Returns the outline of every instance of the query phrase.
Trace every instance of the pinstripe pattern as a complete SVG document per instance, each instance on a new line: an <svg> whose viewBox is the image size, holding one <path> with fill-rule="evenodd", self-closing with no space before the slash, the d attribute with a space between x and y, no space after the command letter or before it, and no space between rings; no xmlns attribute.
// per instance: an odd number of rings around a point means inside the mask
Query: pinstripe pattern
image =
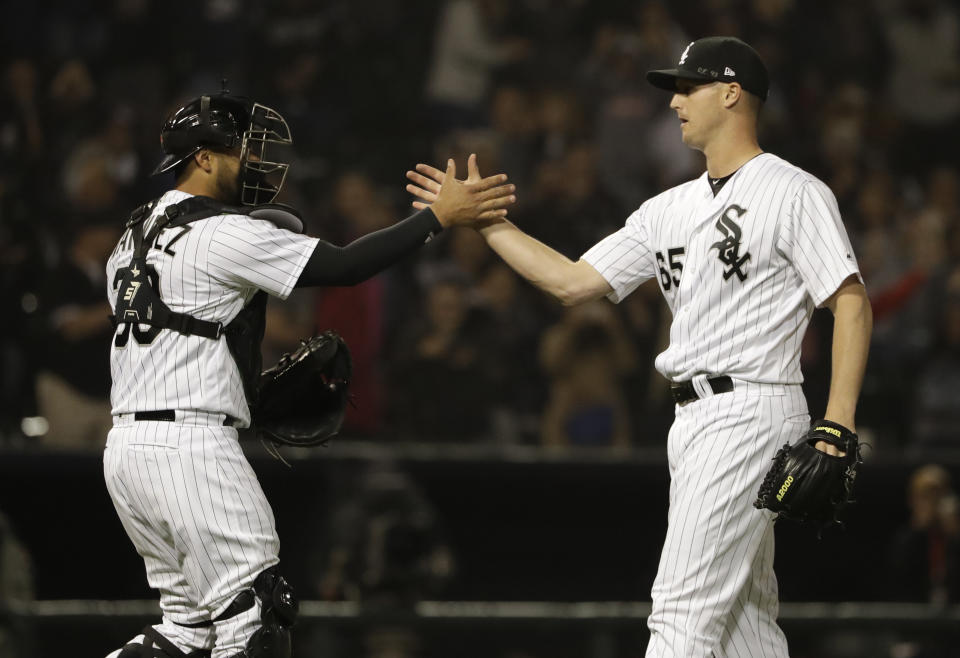
<svg viewBox="0 0 960 658"><path fill-rule="evenodd" d="M651 198L629 217L624 227L587 251L583 256L613 287L610 298L618 303L646 279L659 276L655 253L666 254L670 249L683 248L681 284L666 289L660 279L661 290L673 314L669 348L656 358L656 368L670 380L685 381L700 373L725 374L749 381L784 384L803 382L798 360L802 335L815 307L832 294L846 277L859 271L833 195L821 181L772 154L763 154L746 163L714 197L705 175ZM716 226L719 217L734 204L746 210L737 220L743 231L741 253L752 256L745 266L746 280L723 279L725 267L712 245L722 237Z"/></svg>
<svg viewBox="0 0 960 658"><path fill-rule="evenodd" d="M775 622L778 607L776 581L773 571L773 533L772 514L751 507L775 449L803 433L809 424L806 403L799 386L771 386L763 392L747 389L711 396L679 408L667 442L671 480L668 528L657 576L652 591L653 609L648 623L652 634L646 655L657 658L726 656L776 658L787 655L786 642Z"/></svg>
<svg viewBox="0 0 960 658"><path fill-rule="evenodd" d="M271 509L254 474L239 445L235 428L200 426L163 422L133 422L115 427L110 433L104 455L104 470L107 487L124 528L145 563L148 583L161 593L161 609L172 634L163 633L176 642L178 634L197 632L174 625L208 620L220 613L260 572L278 562L279 542Z"/></svg>
<svg viewBox="0 0 960 658"><path fill-rule="evenodd" d="M150 344L140 345L133 335L123 348L111 347L113 424L103 456L106 485L125 530L144 561L148 583L159 591L163 621L154 628L184 651L211 649L215 658L234 656L243 650L250 635L259 627L259 603L246 612L207 628L191 629L179 625L211 620L223 611L264 570L278 563L279 542L272 511L238 442L236 429L221 425L225 413L248 425L250 417L239 372L224 338L214 340L163 329ZM221 215L162 231L146 259L158 271L161 298L174 311L228 324L259 289L284 299L288 297L318 241L277 228L268 222L243 216ZM117 269L129 265L133 248L129 230L121 239L107 264L110 304L116 301L112 284ZM178 422L134 422L132 412L177 409ZM145 229L163 208L190 196L174 190L161 197Z"/></svg>
<svg viewBox="0 0 960 658"><path fill-rule="evenodd" d="M317 239L278 229L268 222L235 215L221 215L190 224L187 231L177 227L162 231L156 242L158 248L148 250L147 262L158 270L161 297L172 310L210 321L230 322L259 289L285 300L292 290L317 243ZM249 415L239 372L224 339L215 340L163 330L150 345L141 345L132 339L122 348L111 348L111 368L113 380L111 399L114 414L163 409L201 410L227 414L249 425ZM108 299L113 306L117 297L112 283L117 269L129 265L133 247L127 230L108 261ZM185 193L174 190L166 193L158 203L145 228L149 229L154 217L168 205L190 197Z"/></svg>
<svg viewBox="0 0 960 658"><path fill-rule="evenodd" d="M777 625L777 587L773 569L774 541L771 514L751 507L776 448L799 437L808 427L807 407L801 391L800 344L814 308L825 301L858 268L832 192L815 177L771 154L761 154L742 166L715 195L706 174L648 200L629 217L624 227L587 251L583 256L612 286L611 300L619 303L645 279L656 277L673 315L668 348L656 358L656 368L671 381L691 381L701 399L678 409L668 440L671 481L667 534L652 594L651 637L646 656L658 658L780 658L788 655L785 638ZM718 374L734 378L734 392L714 395L704 380Z"/></svg>

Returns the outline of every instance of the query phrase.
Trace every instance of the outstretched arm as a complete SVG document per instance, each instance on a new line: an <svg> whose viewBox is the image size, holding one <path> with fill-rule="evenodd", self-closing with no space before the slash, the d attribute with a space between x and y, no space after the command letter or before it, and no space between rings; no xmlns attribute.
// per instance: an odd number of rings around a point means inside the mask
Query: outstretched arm
<svg viewBox="0 0 960 658"><path fill-rule="evenodd" d="M522 276L539 288L552 295L565 305L574 305L604 296L613 290L611 286L590 264L583 260L573 261L522 231L505 218L491 223L479 229L489 246L509 265Z"/></svg>
<svg viewBox="0 0 960 658"><path fill-rule="evenodd" d="M368 234L343 247L320 240L297 281L296 287L325 286L345 286L354 285L367 279L416 250L444 228L430 209L419 212L389 227Z"/></svg>
<svg viewBox="0 0 960 658"><path fill-rule="evenodd" d="M496 217L478 228L490 247L511 267L534 285L555 297L565 305L572 305L604 296L613 290L611 286L591 265L582 260L575 262L522 231L504 217ZM407 176L414 184L407 184L407 190L421 200L412 202L415 208L424 209L435 203L446 177L445 172L425 164L418 164L415 171L408 171ZM479 176L475 156L471 154L467 167L474 175Z"/></svg>

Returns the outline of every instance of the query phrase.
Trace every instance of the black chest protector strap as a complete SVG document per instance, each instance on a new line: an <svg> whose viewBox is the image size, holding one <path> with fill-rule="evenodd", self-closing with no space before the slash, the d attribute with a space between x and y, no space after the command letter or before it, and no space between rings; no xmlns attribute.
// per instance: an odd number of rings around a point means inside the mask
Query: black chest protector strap
<svg viewBox="0 0 960 658"><path fill-rule="evenodd" d="M161 298L159 290L159 277L155 269L146 260L147 253L163 229L182 225L222 213L222 208L211 205L191 203L191 207L185 208L178 204L171 205L160 214L148 232L144 235L144 223L151 213L154 202L135 210L126 226L130 230L134 252L130 263L127 267L118 269L117 301L112 318L115 323L130 323L143 324L163 329L170 329L185 335L196 335L217 340L225 331L222 323L203 320L186 314L172 311Z"/></svg>
<svg viewBox="0 0 960 658"><path fill-rule="evenodd" d="M183 225L220 214L241 214L270 221L279 226L302 232L302 223L291 208L277 204L253 207L237 207L226 205L208 197L194 196L167 207L158 217L148 233L144 234L144 222L150 217L155 201L140 207L133 212L126 225L131 231L134 250L130 265L118 270L118 296L112 319L115 323L134 323L174 330L185 335L196 335L217 340L225 331L222 323L203 320L186 314L174 312L162 301L159 291L159 278L154 268L146 263L146 255L162 230Z"/></svg>

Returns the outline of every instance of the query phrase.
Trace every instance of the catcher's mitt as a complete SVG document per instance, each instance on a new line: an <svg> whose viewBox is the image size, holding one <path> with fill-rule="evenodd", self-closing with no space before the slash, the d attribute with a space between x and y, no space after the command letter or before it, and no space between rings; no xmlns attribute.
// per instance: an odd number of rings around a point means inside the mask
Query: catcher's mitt
<svg viewBox="0 0 960 658"><path fill-rule="evenodd" d="M792 445L786 443L773 458L774 463L764 478L754 505L758 509L766 508L778 513L778 518L824 523L839 522L839 514L852 499L852 491L858 467L862 462L857 435L839 424L821 419L802 437ZM820 441L824 441L837 447L845 456L832 456L814 447Z"/></svg>
<svg viewBox="0 0 960 658"><path fill-rule="evenodd" d="M257 430L276 443L301 447L317 445L327 441L339 431L344 418L352 369L350 353L343 339L333 331L327 331L304 342L292 353L285 354L276 365L264 371L260 377L258 402L253 415L253 423Z"/></svg>

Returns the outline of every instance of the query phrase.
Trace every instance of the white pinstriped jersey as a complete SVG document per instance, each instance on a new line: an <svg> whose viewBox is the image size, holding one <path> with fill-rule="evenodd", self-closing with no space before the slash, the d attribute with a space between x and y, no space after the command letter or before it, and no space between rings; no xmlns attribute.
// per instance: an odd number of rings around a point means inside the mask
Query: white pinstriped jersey
<svg viewBox="0 0 960 658"><path fill-rule="evenodd" d="M783 384L802 383L799 359L801 341L814 308L831 296L848 276L860 273L832 191L814 176L772 154L763 153L743 165L714 196L706 174L651 198L629 217L622 229L600 241L582 256L612 285L611 301L619 302L645 280L656 276L673 315L668 348L656 358L656 368L671 381L687 381L697 375L725 375L752 382Z"/></svg>
<svg viewBox="0 0 960 658"><path fill-rule="evenodd" d="M319 240L281 229L268 222L241 215L218 215L183 226L164 229L148 252L147 262L158 270L160 296L172 311L189 314L199 319L229 324L259 289L284 300L291 292ZM218 339L184 335L164 328L149 344L140 344L132 335L122 348L111 343L112 403L113 414L171 409L223 413L241 420L243 426L249 425L250 417L238 368L229 351L225 336ZM117 293L113 286L117 269L128 266L134 249L128 229L107 261L108 296L111 306L115 306ZM158 213L169 205L192 196L173 189L162 196L144 227L148 231Z"/></svg>

